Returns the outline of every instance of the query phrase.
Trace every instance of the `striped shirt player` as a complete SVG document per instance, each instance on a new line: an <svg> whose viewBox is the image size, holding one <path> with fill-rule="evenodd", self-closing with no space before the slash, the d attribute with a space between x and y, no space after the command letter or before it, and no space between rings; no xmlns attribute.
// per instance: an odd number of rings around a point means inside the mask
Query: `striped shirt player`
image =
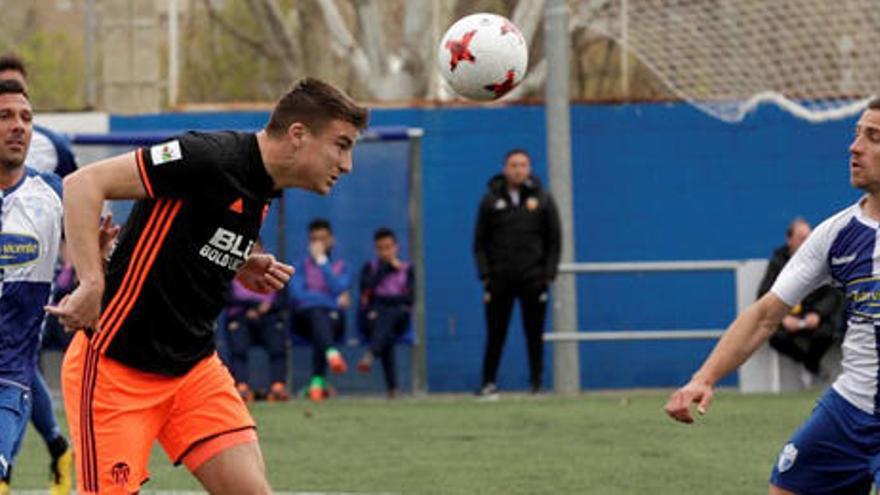
<svg viewBox="0 0 880 495"><path fill-rule="evenodd" d="M0 338L3 344L0 348L0 384L26 389L30 387L34 359L39 343L39 333L44 313L44 306L48 300L61 233L62 213L61 180L53 174L43 174L27 168L19 183L0 192Z"/></svg>
<svg viewBox="0 0 880 495"><path fill-rule="evenodd" d="M25 408L19 432L6 431L0 424L0 444L19 442L30 415L30 389L34 376L34 365L39 348L40 330L44 314L44 305L48 302L61 233L62 215L61 184L59 177L49 174L42 174L27 168L20 181L11 187L0 191L0 390L7 389L7 393L0 393L0 406L7 407L12 400ZM13 445L11 454L0 447L0 472L5 472L5 466L11 463L18 445Z"/></svg>
<svg viewBox="0 0 880 495"><path fill-rule="evenodd" d="M770 495L798 493L823 494L867 494L874 483L880 484L880 309L880 253L878 240L880 215L880 99L872 99L857 123L855 137L850 147L850 184L868 193L857 203L822 222L787 263L769 292L740 314L730 326L709 357L688 384L673 393L666 404L666 411L672 418L685 423L693 422L690 405L698 402L698 412L705 413L711 401L714 383L742 363L771 335L789 310L815 288L829 282L845 290L847 325L843 349L842 373L819 400L810 417L780 450L770 478Z"/></svg>
<svg viewBox="0 0 880 495"><path fill-rule="evenodd" d="M770 290L789 306L794 306L815 288L829 282L845 291L847 303L846 335L842 347L843 352L842 371L829 390L819 399L818 412L793 436L780 453L771 478L774 485L796 491L804 488L827 487L827 493L849 493L857 486L857 492L866 493L872 483L880 456L871 454L880 450L880 365L880 329L876 326L880 317L880 253L878 249L878 222L863 213L863 199L820 224L787 264Z"/></svg>
<svg viewBox="0 0 880 495"><path fill-rule="evenodd" d="M283 289L294 269L266 253L252 252L270 200L286 187L298 187L327 195L340 177L351 171L351 152L359 131L366 125L367 112L331 85L305 78L279 100L265 129L255 133L221 132L184 134L169 142L111 158L83 168L65 178L65 228L68 248L81 285L57 305L46 308L67 328L80 329L69 346L62 369L62 384L69 425L78 454L76 459L78 491L82 494L138 492L148 477L147 466L153 443L157 440L175 463L185 465L210 493L270 494L253 420L235 388L232 377L219 360L213 344L215 321L225 304L232 278L259 292ZM102 269L98 248L92 238L103 200L110 198L137 199L106 270Z"/></svg>

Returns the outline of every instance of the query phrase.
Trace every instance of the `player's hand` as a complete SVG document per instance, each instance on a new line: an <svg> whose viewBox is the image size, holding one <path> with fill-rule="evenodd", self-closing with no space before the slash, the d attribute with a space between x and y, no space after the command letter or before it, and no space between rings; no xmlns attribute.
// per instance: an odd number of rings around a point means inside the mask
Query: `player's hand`
<svg viewBox="0 0 880 495"><path fill-rule="evenodd" d="M671 418L677 421L690 424L694 422L694 418L691 411L691 404L697 403L697 412L701 415L706 414L711 403L714 392L712 387L704 383L692 380L691 382L672 393L667 402L664 409Z"/></svg>
<svg viewBox="0 0 880 495"><path fill-rule="evenodd" d="M262 301L256 309L258 316L261 316L267 314L272 308L272 304L274 303L267 301Z"/></svg>
<svg viewBox="0 0 880 495"><path fill-rule="evenodd" d="M294 267L290 265L277 261L273 255L265 253L251 255L238 271L236 277L245 287L252 291L265 294L282 289L289 281L294 272Z"/></svg>
<svg viewBox="0 0 880 495"><path fill-rule="evenodd" d="M80 284L72 293L66 296L55 306L48 305L44 307L47 312L57 317L61 325L69 332L90 328L98 330L98 320L100 315L101 301L103 294L103 288L92 284Z"/></svg>
<svg viewBox="0 0 880 495"><path fill-rule="evenodd" d="M337 299L337 304L340 309L347 309L350 305L350 295L348 291L346 291L339 295Z"/></svg>
<svg viewBox="0 0 880 495"><path fill-rule="evenodd" d="M819 314L815 312L810 312L805 315L804 320L805 327L808 329L814 329L818 328L821 322L821 318Z"/></svg>
<svg viewBox="0 0 880 495"><path fill-rule="evenodd" d="M801 319L798 317L790 315L786 315L782 321L782 325L788 333L796 333L802 330L801 323Z"/></svg>
<svg viewBox="0 0 880 495"><path fill-rule="evenodd" d="M99 247L102 259L106 259L112 252L115 247L116 239L121 228L119 225L113 224L112 217L112 213L109 213L101 219L99 230Z"/></svg>
<svg viewBox="0 0 880 495"><path fill-rule="evenodd" d="M315 262L321 265L327 262L326 245L322 242L317 240L310 242L309 249L311 257L315 260Z"/></svg>

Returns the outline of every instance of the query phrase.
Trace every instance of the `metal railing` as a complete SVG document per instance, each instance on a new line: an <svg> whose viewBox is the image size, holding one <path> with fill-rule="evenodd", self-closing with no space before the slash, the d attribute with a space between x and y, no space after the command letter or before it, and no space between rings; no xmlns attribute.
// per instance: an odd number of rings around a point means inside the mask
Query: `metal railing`
<svg viewBox="0 0 880 495"><path fill-rule="evenodd" d="M737 313L743 311L755 298L755 294L766 265L766 260L710 260L702 261L616 262L562 263L559 267L559 273L576 274L674 272L732 272L735 278L735 292ZM725 329L718 328L698 329L606 330L575 331L568 329L557 328L543 336L544 341L556 344L567 342L661 341L666 340L710 339L720 338ZM745 391L757 391L778 390L780 386L779 367L775 354L768 356L760 355L746 363L740 370L740 388ZM577 369L565 369L563 373L580 373L579 365ZM768 382L767 369L772 371ZM590 306L585 306L586 312Z"/></svg>

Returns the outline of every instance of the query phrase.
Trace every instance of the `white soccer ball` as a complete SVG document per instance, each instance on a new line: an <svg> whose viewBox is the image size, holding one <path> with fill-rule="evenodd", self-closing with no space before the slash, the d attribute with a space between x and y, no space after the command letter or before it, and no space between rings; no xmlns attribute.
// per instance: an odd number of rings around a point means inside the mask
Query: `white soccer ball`
<svg viewBox="0 0 880 495"><path fill-rule="evenodd" d="M528 47L525 39L517 27L505 17L488 13L478 13L461 18L448 29L441 40L438 50L438 63L441 74L455 92L464 97L476 100L491 100L501 97L520 83L526 72L528 60Z"/></svg>

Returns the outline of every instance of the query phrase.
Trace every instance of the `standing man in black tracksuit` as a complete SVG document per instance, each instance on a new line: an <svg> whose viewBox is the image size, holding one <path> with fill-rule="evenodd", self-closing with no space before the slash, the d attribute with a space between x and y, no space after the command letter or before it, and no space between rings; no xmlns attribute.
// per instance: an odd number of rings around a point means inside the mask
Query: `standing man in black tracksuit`
<svg viewBox="0 0 880 495"><path fill-rule="evenodd" d="M484 286L484 301L487 326L487 342L484 356L481 386L477 393L482 396L493 396L497 395L496 376L515 298L520 301L527 344L530 372L530 390L536 394L541 388L543 365L543 344L542 337L547 305L548 286L556 278L561 246L561 227L557 208L549 192L542 189L539 180L531 174L530 156L525 150L515 149L507 152L502 172L491 179L479 207L474 243L474 249L479 276Z"/></svg>

